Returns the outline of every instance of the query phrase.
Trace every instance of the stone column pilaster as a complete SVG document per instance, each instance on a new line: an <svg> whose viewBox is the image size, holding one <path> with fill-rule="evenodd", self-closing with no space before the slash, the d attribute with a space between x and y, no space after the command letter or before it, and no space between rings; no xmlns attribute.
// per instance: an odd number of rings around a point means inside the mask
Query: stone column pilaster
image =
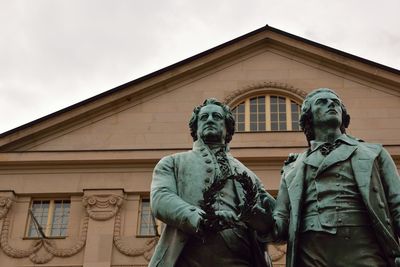
<svg viewBox="0 0 400 267"><path fill-rule="evenodd" d="M123 190L85 190L84 192L83 203L90 218L88 228L87 238L84 256L84 262L83 267L110 267L111 265L113 242L113 234L116 214L123 201Z"/></svg>

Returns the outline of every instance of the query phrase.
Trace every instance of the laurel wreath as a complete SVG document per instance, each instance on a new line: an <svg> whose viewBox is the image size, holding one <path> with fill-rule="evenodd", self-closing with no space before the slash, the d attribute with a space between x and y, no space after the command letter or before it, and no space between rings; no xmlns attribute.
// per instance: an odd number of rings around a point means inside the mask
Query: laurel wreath
<svg viewBox="0 0 400 267"><path fill-rule="evenodd" d="M228 177L217 177L210 186L206 187L203 191L203 199L200 203L200 208L205 212L202 216L201 227L203 231L218 232L226 229L235 227L236 224L229 223L217 216L214 206L216 199L217 194L223 189L226 183L229 179L234 180L240 183L243 189L244 193L243 199L243 204L239 208L239 213L238 218L242 221L246 220L251 213L251 211L257 202L258 193L257 186L253 183L251 179L246 172L242 172L244 173L232 175Z"/></svg>

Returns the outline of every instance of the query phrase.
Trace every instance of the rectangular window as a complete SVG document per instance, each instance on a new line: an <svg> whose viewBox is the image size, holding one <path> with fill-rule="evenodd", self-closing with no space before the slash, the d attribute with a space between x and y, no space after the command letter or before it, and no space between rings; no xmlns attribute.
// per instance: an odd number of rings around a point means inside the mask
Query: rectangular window
<svg viewBox="0 0 400 267"><path fill-rule="evenodd" d="M65 237L67 234L67 230L69 218L70 210L70 200L64 199L58 199L56 200L36 200L32 201L31 205L31 209L32 213L29 213L28 227L27 230L27 237L41 237L38 227L35 222L34 218L31 217L34 216L37 222L42 228L43 232L46 237Z"/></svg>
<svg viewBox="0 0 400 267"><path fill-rule="evenodd" d="M155 236L158 234L160 235L164 227L164 224L160 221L155 218L152 214L150 206L150 200L148 199L141 199L140 209L139 220L139 224L138 235L141 236Z"/></svg>

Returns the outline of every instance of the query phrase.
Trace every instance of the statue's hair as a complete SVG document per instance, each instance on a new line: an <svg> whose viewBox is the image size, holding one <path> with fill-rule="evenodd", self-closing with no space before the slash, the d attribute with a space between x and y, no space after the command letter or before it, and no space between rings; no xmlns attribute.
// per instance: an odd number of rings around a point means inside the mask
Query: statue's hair
<svg viewBox="0 0 400 267"><path fill-rule="evenodd" d="M306 136L309 145L310 145L310 141L315 139L315 136L313 128L313 121L311 109L312 102L315 95L322 93L327 93L325 92L331 93L335 95L339 98L339 96L332 89L326 88L320 88L315 90L314 90L307 95L303 103L301 108L300 119L300 126ZM346 108L341 100L342 118L342 123L340 129L342 133L346 133L346 128L348 128L350 121L350 116L347 112Z"/></svg>
<svg viewBox="0 0 400 267"><path fill-rule="evenodd" d="M217 100L218 99L213 98L209 98L204 101L203 104L198 106L194 108L192 115L189 122L190 133L193 138L195 142L198 138L197 133L198 119L198 115L201 109L202 108L206 106L211 104L219 106L223 109L226 129L226 133L225 142L227 144L231 141L235 131L235 119L233 115L229 106L222 103Z"/></svg>

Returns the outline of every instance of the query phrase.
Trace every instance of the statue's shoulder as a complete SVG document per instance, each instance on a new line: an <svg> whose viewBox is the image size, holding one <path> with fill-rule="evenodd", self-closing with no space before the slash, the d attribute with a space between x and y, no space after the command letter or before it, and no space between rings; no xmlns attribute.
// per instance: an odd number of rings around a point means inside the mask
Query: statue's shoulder
<svg viewBox="0 0 400 267"><path fill-rule="evenodd" d="M284 164L281 170L281 174L283 178L285 175L286 174L295 167L296 162L299 158L299 156L307 152L302 152L304 153L291 153L289 154L287 159L284 162Z"/></svg>
<svg viewBox="0 0 400 267"><path fill-rule="evenodd" d="M370 143L366 142L363 140L359 138L354 137L350 135L346 135L350 138L356 141L358 146L365 150L368 150L377 154L381 153L380 152L383 148L382 144Z"/></svg>
<svg viewBox="0 0 400 267"><path fill-rule="evenodd" d="M175 153L173 154L167 155L160 159L159 163L172 163L181 161L186 159L194 154L194 152L193 150L189 150L189 151Z"/></svg>

